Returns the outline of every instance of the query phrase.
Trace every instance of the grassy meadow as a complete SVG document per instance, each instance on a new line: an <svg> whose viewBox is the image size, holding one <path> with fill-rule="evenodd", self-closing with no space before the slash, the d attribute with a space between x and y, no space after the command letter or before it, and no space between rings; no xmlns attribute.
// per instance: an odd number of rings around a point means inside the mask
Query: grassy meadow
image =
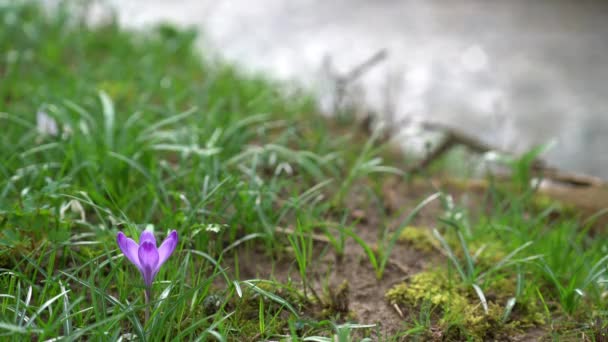
<svg viewBox="0 0 608 342"><path fill-rule="evenodd" d="M599 223L603 213L590 217L541 194L531 184L530 162L541 150L505 162L513 171L510 179L500 180L488 176L482 189L471 189L465 180L457 186L437 183L454 158L437 162L432 171L416 175L409 174L402 156L375 134L368 135L353 119L330 120L317 115L314 98L302 91L283 91L288 85L240 72L235 66L205 58L205 50L197 44L197 32L162 25L140 32L128 31L111 19L90 28L76 9L59 8L46 11L32 1L0 1L0 339L20 341L364 341L599 340L606 337L608 247L605 228ZM153 283L150 304L144 302L144 282L136 267L125 258L115 242L119 230L136 241L145 229L153 231L159 244L173 228L179 235L178 247L160 270Z"/></svg>

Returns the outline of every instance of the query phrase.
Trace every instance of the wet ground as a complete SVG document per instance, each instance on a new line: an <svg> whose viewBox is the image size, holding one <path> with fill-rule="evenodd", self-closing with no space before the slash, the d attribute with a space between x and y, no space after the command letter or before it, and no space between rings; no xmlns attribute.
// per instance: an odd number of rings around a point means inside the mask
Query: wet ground
<svg viewBox="0 0 608 342"><path fill-rule="evenodd" d="M388 58L365 74L350 91L353 98L377 112L391 113L395 116L440 121L461 129L499 147L521 152L533 145L555 139L558 145L546 156L550 163L564 169L587 173L608 178L608 97L608 3L597 1L542 0L538 1L478 1L338 0L260 1L162 0L108 0L117 7L121 22L138 27L161 19L198 27L204 32L204 46L229 60L238 62L246 69L279 78L295 80L318 91L323 105L329 109L333 94L323 64L329 57L335 69L347 71L381 49L388 49Z"/></svg>

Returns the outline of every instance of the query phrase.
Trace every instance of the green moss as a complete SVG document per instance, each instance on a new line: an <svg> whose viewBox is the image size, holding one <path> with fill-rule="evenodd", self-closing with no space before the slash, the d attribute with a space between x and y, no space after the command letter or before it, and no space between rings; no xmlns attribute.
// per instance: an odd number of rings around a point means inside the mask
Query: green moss
<svg viewBox="0 0 608 342"><path fill-rule="evenodd" d="M386 297L391 304L401 304L418 306L427 300L436 306L446 306L461 307L466 305L467 301L465 297L461 296L455 288L451 286L444 274L441 273L437 270L418 273L412 277L409 283L402 283L395 286L387 292Z"/></svg>
<svg viewBox="0 0 608 342"><path fill-rule="evenodd" d="M551 197L551 196L544 194L537 194L532 197L531 204L533 210L540 212L550 208L554 208L555 212L568 216L575 216L578 211L575 206L570 205Z"/></svg>
<svg viewBox="0 0 608 342"><path fill-rule="evenodd" d="M423 227L419 227L409 226L404 228L399 236L398 241L402 243L406 244L419 251L424 252L432 252L437 246L437 241L432 235L429 229Z"/></svg>
<svg viewBox="0 0 608 342"><path fill-rule="evenodd" d="M230 319L231 325L237 328L239 336L250 336L263 335L268 332L273 331L281 331L286 328L288 319L292 315L281 305L267 296L250 289L243 289L243 296L233 298L233 302L229 303L230 310L234 310L235 314ZM292 304L297 303L295 299L290 297L294 295L277 284L270 282L259 282L255 284L259 289L267 293L284 299ZM264 332L260 331L260 319L264 320L263 325L266 328ZM263 315L259 315L262 308Z"/></svg>
<svg viewBox="0 0 608 342"><path fill-rule="evenodd" d="M472 287L454 283L448 279L446 270L436 269L419 273L413 276L409 282L396 285L386 293L386 299L392 304L407 307L419 307L425 302L429 303L441 313L435 319L447 339L467 339L480 340L494 339L519 333L524 328L544 324L541 310L534 300L518 302L513 310L512 315L503 323L503 318L506 303L515 290L515 283L506 279L499 279L492 283L492 293L485 293L488 300L488 313L486 314L477 296Z"/></svg>

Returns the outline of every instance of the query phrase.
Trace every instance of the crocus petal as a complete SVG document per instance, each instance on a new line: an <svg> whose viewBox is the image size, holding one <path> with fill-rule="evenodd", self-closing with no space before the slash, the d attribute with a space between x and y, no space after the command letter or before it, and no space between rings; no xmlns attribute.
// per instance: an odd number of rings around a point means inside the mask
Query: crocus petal
<svg viewBox="0 0 608 342"><path fill-rule="evenodd" d="M177 233L174 229L163 242L159 248L158 247L159 260L158 264L155 270L155 274L156 273L173 252L176 247L178 241L178 237Z"/></svg>
<svg viewBox="0 0 608 342"><path fill-rule="evenodd" d="M139 261L141 266L140 270L144 279L146 286L151 286L155 275L159 259L159 254L157 249L153 242L149 241L144 241L140 246L138 252Z"/></svg>
<svg viewBox="0 0 608 342"><path fill-rule="evenodd" d="M156 247L156 240L154 235L153 232L146 230L145 230L141 233L140 238L140 245L144 243L145 241L149 241L152 242L154 247Z"/></svg>
<svg viewBox="0 0 608 342"><path fill-rule="evenodd" d="M119 232L117 236L117 243L119 247L125 256L135 265L141 270L141 265L139 261L138 252L139 246L135 241L131 239L126 237L122 232Z"/></svg>

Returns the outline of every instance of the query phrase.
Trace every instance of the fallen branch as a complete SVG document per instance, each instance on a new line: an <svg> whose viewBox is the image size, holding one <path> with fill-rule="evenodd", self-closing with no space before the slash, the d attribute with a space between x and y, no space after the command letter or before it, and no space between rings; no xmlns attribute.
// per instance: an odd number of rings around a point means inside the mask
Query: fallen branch
<svg viewBox="0 0 608 342"><path fill-rule="evenodd" d="M348 87L359 78L381 62L387 58L388 54L387 49L381 49L346 73L342 74L338 73L334 68L329 57L324 65L329 78L333 80L334 88L334 94L335 96L333 106L333 112L337 113L341 112L344 106L344 100L346 97Z"/></svg>
<svg viewBox="0 0 608 342"><path fill-rule="evenodd" d="M422 122L422 128L433 131L440 131L446 135L443 141L434 149L428 153L426 157L419 162L413 167L408 170L411 172L419 172L427 167L434 161L438 159L455 146L464 146L473 152L481 154L493 151L508 155L512 155L512 153L501 150L463 132L443 124L427 122ZM536 159L532 164L532 171L538 176L543 178L560 184L580 187L597 186L602 186L606 183L599 178L587 175L564 171L547 165L545 161L541 159Z"/></svg>

